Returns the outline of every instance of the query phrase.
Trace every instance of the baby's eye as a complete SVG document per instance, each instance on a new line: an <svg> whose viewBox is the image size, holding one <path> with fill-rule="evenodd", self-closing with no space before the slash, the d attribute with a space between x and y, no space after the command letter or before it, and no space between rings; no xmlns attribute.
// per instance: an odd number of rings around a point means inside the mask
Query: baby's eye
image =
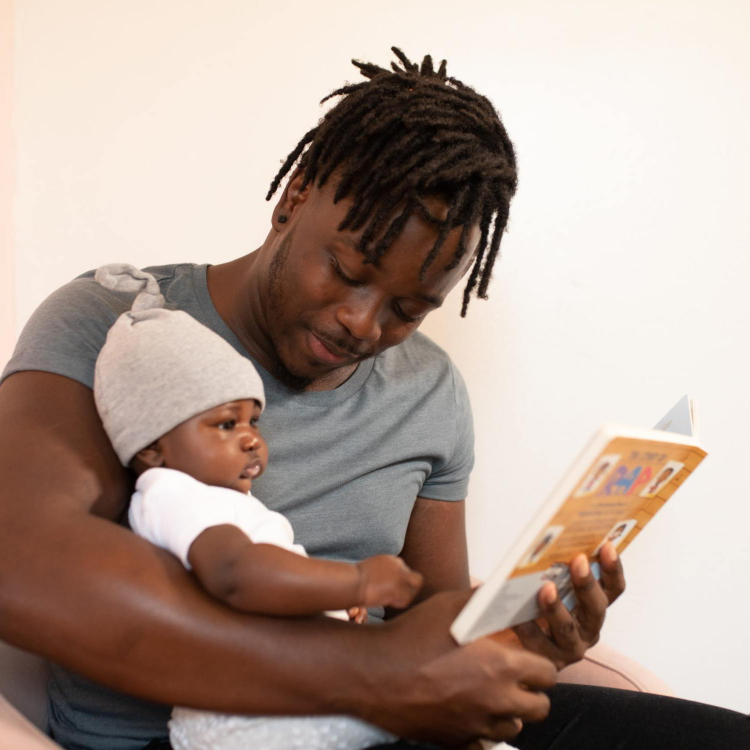
<svg viewBox="0 0 750 750"><path fill-rule="evenodd" d="M222 430L233 430L236 424L236 420L229 420L218 424L218 428Z"/></svg>
<svg viewBox="0 0 750 750"><path fill-rule="evenodd" d="M253 427L257 427L259 420L259 418L255 417L250 420L250 426Z"/></svg>

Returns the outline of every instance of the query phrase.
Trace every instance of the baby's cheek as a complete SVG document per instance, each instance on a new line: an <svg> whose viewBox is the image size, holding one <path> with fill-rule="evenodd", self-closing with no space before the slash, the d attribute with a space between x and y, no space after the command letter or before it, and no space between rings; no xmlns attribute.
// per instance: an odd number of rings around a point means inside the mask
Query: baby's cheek
<svg viewBox="0 0 750 750"><path fill-rule="evenodd" d="M258 452L259 457L261 461L263 470L265 470L269 460L269 456L268 447L264 440Z"/></svg>

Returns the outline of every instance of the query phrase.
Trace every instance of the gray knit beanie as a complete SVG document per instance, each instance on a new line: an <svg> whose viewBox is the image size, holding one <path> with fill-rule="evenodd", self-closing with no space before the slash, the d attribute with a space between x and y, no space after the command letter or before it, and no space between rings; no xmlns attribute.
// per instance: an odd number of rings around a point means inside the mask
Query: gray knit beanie
<svg viewBox="0 0 750 750"><path fill-rule="evenodd" d="M95 279L105 287L120 292L138 292L130 311L122 314L110 329L95 366L94 399L105 429L122 464L127 466L138 451L148 446L178 425L198 414L227 402L244 399L256 399L264 408L265 402L263 383L254 365L218 335L184 312L164 309L165 301L153 276L127 264L111 264L97 269Z"/></svg>

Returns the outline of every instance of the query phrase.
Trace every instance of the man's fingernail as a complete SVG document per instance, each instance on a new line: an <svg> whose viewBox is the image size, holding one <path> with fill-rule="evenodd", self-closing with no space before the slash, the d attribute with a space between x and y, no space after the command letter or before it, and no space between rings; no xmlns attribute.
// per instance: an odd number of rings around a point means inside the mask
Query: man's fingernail
<svg viewBox="0 0 750 750"><path fill-rule="evenodd" d="M577 577L582 578L588 576L590 571L590 567L588 561L585 557L579 557L575 562L575 570Z"/></svg>
<svg viewBox="0 0 750 750"><path fill-rule="evenodd" d="M556 588L553 584L549 584L544 588L543 596L545 604L549 607L553 606L556 602L557 598L557 592Z"/></svg>

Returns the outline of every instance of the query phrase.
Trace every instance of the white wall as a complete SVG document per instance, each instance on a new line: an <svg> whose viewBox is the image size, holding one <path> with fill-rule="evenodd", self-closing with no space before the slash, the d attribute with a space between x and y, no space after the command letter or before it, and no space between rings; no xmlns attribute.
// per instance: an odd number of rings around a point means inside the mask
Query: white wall
<svg viewBox="0 0 750 750"><path fill-rule="evenodd" d="M13 41L14 17L12 0L0 0L0 362L7 360L11 354L15 337L15 280L13 271L14 267L14 236L13 203L15 173L14 146L12 118L13 92Z"/></svg>
<svg viewBox="0 0 750 750"><path fill-rule="evenodd" d="M46 294L73 275L106 262L226 261L259 245L267 230L270 212L262 197L280 161L319 116L316 100L357 73L347 62L353 56L387 64L392 43L416 58L427 52L449 59L449 71L489 95L500 109L520 154L521 184L489 302L473 301L467 321L458 319L458 297L424 326L456 358L469 384L476 412L478 452L469 513L472 569L484 576L598 423L612 419L650 427L686 390L700 400L708 460L626 557L630 591L610 612L604 639L656 671L683 696L750 712L745 672L750 668L748 584L750 497L738 470L747 462L750 235L747 216L750 118L747 90L750 55L745 38L750 6L730 0L631 1L465 0L461 3L381 1L375 7L337 0L277 4L239 1L36 1L17 4L16 55L17 178L16 281L19 326Z"/></svg>

